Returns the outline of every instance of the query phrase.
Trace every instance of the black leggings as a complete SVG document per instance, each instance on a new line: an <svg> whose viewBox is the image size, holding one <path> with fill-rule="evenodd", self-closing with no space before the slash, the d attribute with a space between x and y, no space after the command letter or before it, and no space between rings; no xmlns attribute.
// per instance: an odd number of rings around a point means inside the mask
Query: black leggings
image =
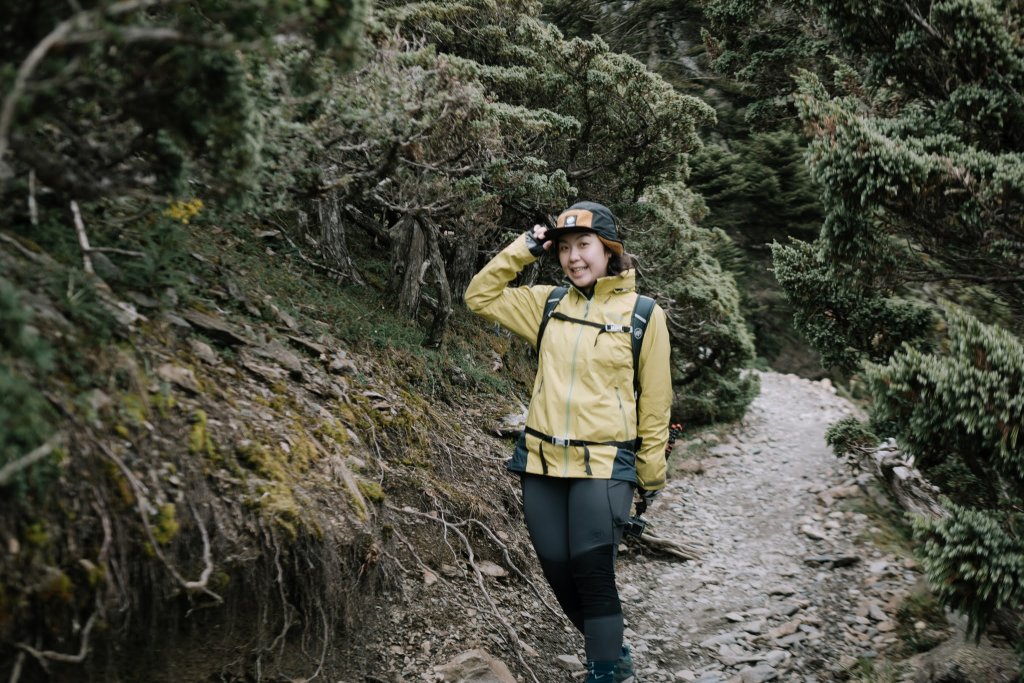
<svg viewBox="0 0 1024 683"><path fill-rule="evenodd" d="M522 478L524 513L529 533L544 573L559 603L572 622L584 635L587 661L615 661L620 655L623 633L623 616L615 581L614 565L617 547L629 515L634 486L626 481L561 478L524 474Z"/></svg>

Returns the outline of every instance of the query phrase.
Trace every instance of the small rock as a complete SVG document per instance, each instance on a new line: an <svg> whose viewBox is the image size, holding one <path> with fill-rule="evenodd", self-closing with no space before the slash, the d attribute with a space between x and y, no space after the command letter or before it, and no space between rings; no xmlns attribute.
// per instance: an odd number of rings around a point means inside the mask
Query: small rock
<svg viewBox="0 0 1024 683"><path fill-rule="evenodd" d="M477 562L477 567L481 574L498 578L507 576L508 572L501 566L493 562L484 560Z"/></svg>
<svg viewBox="0 0 1024 683"><path fill-rule="evenodd" d="M720 634L716 636L710 637L700 642L700 646L707 649L716 649L719 645L732 643L736 642L736 636L730 632L725 634Z"/></svg>
<svg viewBox="0 0 1024 683"><path fill-rule="evenodd" d="M556 660L559 667L568 671L581 671L586 668L576 655L568 655L564 654L558 656Z"/></svg>
<svg viewBox="0 0 1024 683"><path fill-rule="evenodd" d="M93 412L98 413L104 408L112 404L112 399L104 392L97 388L88 392L86 396L86 401Z"/></svg>
<svg viewBox="0 0 1024 683"><path fill-rule="evenodd" d="M706 471L703 461L691 459L681 461L676 469L680 472L686 474L700 474Z"/></svg>
<svg viewBox="0 0 1024 683"><path fill-rule="evenodd" d="M254 350L255 354L268 359L273 360L286 370L295 379L302 379L303 371L301 359L294 353L278 342L274 341L264 346L258 348Z"/></svg>
<svg viewBox="0 0 1024 683"><path fill-rule="evenodd" d="M336 352L332 358L328 367L329 371L334 374L355 375L358 371L356 364L346 356L344 352Z"/></svg>
<svg viewBox="0 0 1024 683"><path fill-rule="evenodd" d="M813 540L827 540L827 534L822 530L810 525L801 525L800 531Z"/></svg>
<svg viewBox="0 0 1024 683"><path fill-rule="evenodd" d="M189 344L197 358L210 365L214 365L219 364L220 360L215 351L206 343L196 339L190 339Z"/></svg>
<svg viewBox="0 0 1024 683"><path fill-rule="evenodd" d="M684 669L673 673L674 680L678 683L693 683L697 680L697 676L692 670Z"/></svg>
<svg viewBox="0 0 1024 683"><path fill-rule="evenodd" d="M207 334L214 341L230 346L247 344L248 340L236 331L234 327L216 317L193 310L189 310L182 313L182 317L191 325Z"/></svg>
<svg viewBox="0 0 1024 683"><path fill-rule="evenodd" d="M194 394L199 394L201 391L199 383L191 369L169 363L165 363L157 368L156 373L159 378L171 384L173 384Z"/></svg>
<svg viewBox="0 0 1024 683"><path fill-rule="evenodd" d="M765 623L759 620L757 621L751 621L740 625L741 629L746 632L755 635L759 634L763 631Z"/></svg>
<svg viewBox="0 0 1024 683"><path fill-rule="evenodd" d="M807 639L807 636L803 633L794 633L794 634L781 638L776 641L779 646L788 648Z"/></svg>
<svg viewBox="0 0 1024 683"><path fill-rule="evenodd" d="M516 683L516 679L511 673L506 665L481 649L477 649L464 652L445 664L434 667L434 673L439 677L435 679L440 683Z"/></svg>
<svg viewBox="0 0 1024 683"><path fill-rule="evenodd" d="M743 683L761 683L772 680L778 677L778 671L772 667L765 665L759 665L741 670L740 676Z"/></svg>
<svg viewBox="0 0 1024 683"><path fill-rule="evenodd" d="M158 308L160 305L160 301L136 291L126 291L126 296L139 306L145 308Z"/></svg>
<svg viewBox="0 0 1024 683"><path fill-rule="evenodd" d="M792 634L796 632L802 622L800 619L795 619L780 625L770 630L767 635L769 638L778 639Z"/></svg>

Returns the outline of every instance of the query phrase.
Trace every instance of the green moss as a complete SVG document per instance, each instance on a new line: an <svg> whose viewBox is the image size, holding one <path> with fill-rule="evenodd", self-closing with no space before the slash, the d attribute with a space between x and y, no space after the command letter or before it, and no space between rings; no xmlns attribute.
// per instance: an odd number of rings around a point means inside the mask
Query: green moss
<svg viewBox="0 0 1024 683"><path fill-rule="evenodd" d="M357 485L360 491L365 498L379 504L384 502L386 497L383 489L379 483L370 481L360 480Z"/></svg>
<svg viewBox="0 0 1024 683"><path fill-rule="evenodd" d="M208 417L204 410L198 408L193 416L192 422L192 426L189 437L189 452L193 454L201 454L211 457L215 457L217 453L215 445L209 436L208 427Z"/></svg>
<svg viewBox="0 0 1024 683"><path fill-rule="evenodd" d="M210 577L210 586L213 591L217 592L221 592L229 586L230 582L230 575L226 572L222 570L215 570Z"/></svg>
<svg viewBox="0 0 1024 683"><path fill-rule="evenodd" d="M302 470L306 469L318 459L319 450L315 442L311 439L305 436L299 436L295 438L291 448L290 460L294 465Z"/></svg>
<svg viewBox="0 0 1024 683"><path fill-rule="evenodd" d="M315 433L318 438L332 441L340 445L348 445L350 440L348 432L343 426L333 419L329 419L320 423L316 429Z"/></svg>
<svg viewBox="0 0 1024 683"><path fill-rule="evenodd" d="M47 545L49 541L49 534L45 526L42 522L36 522L31 524L25 529L24 538L27 545L37 548L41 548Z"/></svg>
<svg viewBox="0 0 1024 683"><path fill-rule="evenodd" d="M127 505L133 505L135 501L135 496L129 483L119 468L111 462L106 467L106 473L113 483L115 489L119 495L120 499Z"/></svg>
<svg viewBox="0 0 1024 683"><path fill-rule="evenodd" d="M165 419L169 417L171 411L177 404L176 400L173 395L169 392L161 390L152 396L151 403L161 418Z"/></svg>
<svg viewBox="0 0 1024 683"><path fill-rule="evenodd" d="M279 482L287 480L287 473L284 465L285 455L259 443L251 441L243 441L236 446L236 455L239 462L263 478Z"/></svg>
<svg viewBox="0 0 1024 683"><path fill-rule="evenodd" d="M70 578L67 574L59 570L54 570L48 574L39 587L38 595L42 600L59 602L69 604L73 601L74 593L74 585Z"/></svg>
<svg viewBox="0 0 1024 683"><path fill-rule="evenodd" d="M134 425L141 425L149 418L150 412L148 398L144 395L132 393L122 393L121 398L120 413Z"/></svg>
<svg viewBox="0 0 1024 683"><path fill-rule="evenodd" d="M106 567L102 565L98 566L86 560L81 560L82 563L86 571L86 578L90 588L94 588L106 579Z"/></svg>
<svg viewBox="0 0 1024 683"><path fill-rule="evenodd" d="M260 488L259 507L268 514L278 526L284 530L292 540L297 538L301 519L300 508L290 487L284 484L278 483Z"/></svg>
<svg viewBox="0 0 1024 683"><path fill-rule="evenodd" d="M166 545L177 536L181 526L176 518L176 509L174 503L167 503L160 506L156 522L153 526L153 535L158 544L162 545Z"/></svg>

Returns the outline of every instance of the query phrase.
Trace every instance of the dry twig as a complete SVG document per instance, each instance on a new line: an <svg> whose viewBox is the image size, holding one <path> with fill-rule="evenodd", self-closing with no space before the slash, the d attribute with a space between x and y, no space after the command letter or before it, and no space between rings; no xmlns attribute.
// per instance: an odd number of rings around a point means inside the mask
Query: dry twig
<svg viewBox="0 0 1024 683"><path fill-rule="evenodd" d="M90 253L92 251L78 205L76 201L72 200L70 206L73 214L76 231L83 258L83 265L85 272L91 275L95 275Z"/></svg>
<svg viewBox="0 0 1024 683"><path fill-rule="evenodd" d="M492 613L505 629L510 637L516 656L523 668L535 683L540 683L534 672L522 655L521 640L513 627L501 614L494 600L487 589L483 575L475 561L475 557L472 546L464 533L454 524L439 516L437 517L409 508L399 508L386 503L387 508L395 512L426 518L441 523L446 531L450 530L459 537L466 552L469 564L473 570L477 585L488 604Z"/></svg>
<svg viewBox="0 0 1024 683"><path fill-rule="evenodd" d="M63 441L63 434L58 432L44 443L27 454L17 459L7 463L0 469L0 487L6 486L17 473L31 466L51 454L54 449Z"/></svg>
<svg viewBox="0 0 1024 683"><path fill-rule="evenodd" d="M508 547L503 543L497 537L488 527L478 520L471 519L467 521L480 527L502 551L506 564L524 581L530 586L536 596L548 610L559 620L563 619L564 615L561 611L554 608L548 603L545 597L536 586L515 564L511 559Z"/></svg>

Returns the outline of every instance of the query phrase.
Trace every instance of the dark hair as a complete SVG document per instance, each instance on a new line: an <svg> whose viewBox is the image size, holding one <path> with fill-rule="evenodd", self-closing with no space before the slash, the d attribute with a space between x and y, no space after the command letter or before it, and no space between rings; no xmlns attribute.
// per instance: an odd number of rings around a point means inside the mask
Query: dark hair
<svg viewBox="0 0 1024 683"><path fill-rule="evenodd" d="M613 253L609 259L607 271L610 276L618 275L627 270L636 268L638 264L634 256L625 252L621 255Z"/></svg>

